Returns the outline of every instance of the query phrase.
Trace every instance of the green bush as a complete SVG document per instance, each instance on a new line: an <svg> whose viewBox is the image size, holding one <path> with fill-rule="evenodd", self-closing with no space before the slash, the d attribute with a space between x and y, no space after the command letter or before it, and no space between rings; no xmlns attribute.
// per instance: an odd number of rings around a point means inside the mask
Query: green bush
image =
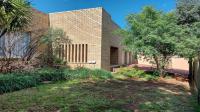
<svg viewBox="0 0 200 112"><path fill-rule="evenodd" d="M112 74L110 72L103 70L97 69L93 70L85 68L78 68L74 70L72 70L66 69L64 73L65 73L67 79L86 79L90 78L95 79L107 79L112 78Z"/></svg>
<svg viewBox="0 0 200 112"><path fill-rule="evenodd" d="M93 77L93 78L102 79L109 79L113 78L112 74L110 74L112 73L104 70L98 69L96 69L91 71L93 72L91 73Z"/></svg>
<svg viewBox="0 0 200 112"><path fill-rule="evenodd" d="M152 74L148 73L145 73L145 71L137 69L138 68L123 67L125 68L120 68L118 72L113 75L120 75L130 78L140 78L146 80L155 80L159 77L155 74L153 72Z"/></svg>
<svg viewBox="0 0 200 112"><path fill-rule="evenodd" d="M64 80L83 79L101 79L106 80L104 79L112 78L112 74L109 72L103 70L95 69L97 70L92 70L85 68L78 68L74 70L68 69L62 69L46 68L42 68L37 70L29 72L21 72L9 74L0 75L0 94L7 92L9 92L26 88L32 87L37 85L44 81L59 81Z"/></svg>
<svg viewBox="0 0 200 112"><path fill-rule="evenodd" d="M0 75L0 94L8 92L10 92L26 88L33 87L40 83L39 78L35 76L29 76L21 75L13 74L9 74L7 75Z"/></svg>
<svg viewBox="0 0 200 112"><path fill-rule="evenodd" d="M58 69L48 68L42 68L44 69L40 69L32 74L37 75L38 75L41 81L54 81L65 80L65 76L62 69Z"/></svg>

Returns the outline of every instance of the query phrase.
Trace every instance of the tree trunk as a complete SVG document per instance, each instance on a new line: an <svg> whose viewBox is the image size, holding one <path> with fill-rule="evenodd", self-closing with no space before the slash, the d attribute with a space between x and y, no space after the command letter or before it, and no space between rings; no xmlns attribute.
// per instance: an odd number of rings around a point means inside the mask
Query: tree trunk
<svg viewBox="0 0 200 112"><path fill-rule="evenodd" d="M160 70L160 66L159 61L157 56L154 56L154 60L156 64L156 68L158 72Z"/></svg>
<svg viewBox="0 0 200 112"><path fill-rule="evenodd" d="M48 66L52 67L53 65L53 52L52 43L49 43L48 46L47 50L48 49L47 51L49 52L47 52L48 56Z"/></svg>
<svg viewBox="0 0 200 112"><path fill-rule="evenodd" d="M191 87L192 86L193 88L193 59L191 58L190 57L188 62L189 64L189 70L188 79Z"/></svg>
<svg viewBox="0 0 200 112"><path fill-rule="evenodd" d="M165 66L162 66L160 72L160 76L164 78L166 75Z"/></svg>
<svg viewBox="0 0 200 112"><path fill-rule="evenodd" d="M166 58L164 59L164 63L162 65L159 61L159 58L156 56L154 56L154 60L156 64L156 68L158 72L161 77L165 77L166 73L165 75L165 64Z"/></svg>

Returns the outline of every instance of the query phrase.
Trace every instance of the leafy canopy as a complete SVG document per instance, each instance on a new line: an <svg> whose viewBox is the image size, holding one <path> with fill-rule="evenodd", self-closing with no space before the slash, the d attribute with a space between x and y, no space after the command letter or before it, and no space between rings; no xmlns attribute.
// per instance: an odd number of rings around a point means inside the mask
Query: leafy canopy
<svg viewBox="0 0 200 112"><path fill-rule="evenodd" d="M148 6L144 7L143 11L141 13L137 14L131 14L127 17L128 27L126 30L123 30L119 32L124 36L122 43L127 47L127 49L140 55L144 55L147 58L153 58L154 56L165 57L170 57L174 55L175 54L175 50L176 44L178 40L181 36L181 28L176 25L176 18L174 13L168 13L166 14L159 11L157 11L153 8Z"/></svg>
<svg viewBox="0 0 200 112"><path fill-rule="evenodd" d="M4 35L7 32L11 32L20 31L24 29L30 22L31 18L31 12L32 12L30 4L27 0L0 0L0 37Z"/></svg>
<svg viewBox="0 0 200 112"><path fill-rule="evenodd" d="M178 43L178 47L177 51L178 55L179 55L186 58L193 58L197 56L200 50L200 14L200 0L177 0L177 10L176 8L177 20L178 24L184 29L185 35L181 36L183 37L181 41Z"/></svg>
<svg viewBox="0 0 200 112"><path fill-rule="evenodd" d="M164 13L160 11L155 10L153 7L147 6L148 7L144 7L143 11L141 13L137 14L130 14L127 18L128 28L124 30L120 30L119 33L124 37L122 41L122 44L126 46L126 49L133 52L139 56L144 56L144 57L147 61L152 60L153 60L153 64L156 64L157 69L161 76L162 74L163 76L163 72L169 62L170 58L176 54L177 43L178 43L184 33L180 26L177 25L177 23L175 13L171 12L172 13Z"/></svg>

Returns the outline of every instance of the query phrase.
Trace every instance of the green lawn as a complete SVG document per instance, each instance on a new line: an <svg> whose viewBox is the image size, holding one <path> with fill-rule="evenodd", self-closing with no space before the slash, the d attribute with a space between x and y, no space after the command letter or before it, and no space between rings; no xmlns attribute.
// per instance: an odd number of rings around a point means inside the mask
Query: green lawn
<svg viewBox="0 0 200 112"><path fill-rule="evenodd" d="M190 94L186 83L181 83L177 81L173 81L169 83L164 81L145 81L133 79L115 79L104 81L94 81L89 79L87 80L75 80L69 81L59 82L52 84L47 84L32 88L10 93L4 94L0 96L0 112L63 112L130 112L138 110L140 112L194 112L198 110L195 110L193 97ZM173 80L171 79L164 79L167 80Z"/></svg>

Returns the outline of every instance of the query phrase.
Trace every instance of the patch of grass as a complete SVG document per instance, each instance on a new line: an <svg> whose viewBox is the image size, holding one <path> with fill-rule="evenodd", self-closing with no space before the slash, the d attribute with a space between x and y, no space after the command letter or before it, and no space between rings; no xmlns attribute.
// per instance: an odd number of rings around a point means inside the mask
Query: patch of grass
<svg viewBox="0 0 200 112"><path fill-rule="evenodd" d="M110 80L106 81L98 80L93 81L89 80L85 80L75 79L76 80L65 81L43 85L38 86L36 87L2 95L0 97L0 112L25 111L32 111L39 112L37 111L48 112L53 112L57 111L66 112L131 112L135 110L138 110L142 112L155 112L159 111L180 112L194 112L194 109L190 101L191 96L187 93L188 91L184 87L177 85L166 83L157 83L149 82L138 80Z"/></svg>
<svg viewBox="0 0 200 112"><path fill-rule="evenodd" d="M145 73L143 70L140 70L136 68L124 67L125 68L120 68L117 73L114 74L115 77L124 78L139 78L143 80L149 81L150 80L156 80L159 76L155 74L152 73L152 74Z"/></svg>
<svg viewBox="0 0 200 112"><path fill-rule="evenodd" d="M148 76L152 74L145 75L147 74L143 71L135 69L124 68L120 71L112 75L110 72L105 71L96 69L97 70L92 70L84 68L78 68L74 70L70 69L61 69L58 71L54 69L50 70L48 68L45 70L39 70L30 74L28 73L24 74L24 76L30 76L30 77L34 75L40 78L42 73L44 75L42 80L54 80L53 76L54 72L62 73L61 77L65 79L61 81L55 80L58 82L41 85L35 87L1 95L0 96L0 112L54 112L58 111L65 112L130 112L138 110L142 112L198 112L199 106L193 106L197 104L191 100L192 96L188 92L190 91L183 85L175 84L171 83L156 81L144 81L147 80L154 80L158 77L156 75ZM116 78L116 76L122 76L125 78ZM134 78L141 78L144 80L138 80ZM56 77L60 77L59 75L55 75Z"/></svg>
<svg viewBox="0 0 200 112"><path fill-rule="evenodd" d="M193 105L195 112L200 112L200 106L197 101L197 95L195 95L191 98L190 99L190 103Z"/></svg>
<svg viewBox="0 0 200 112"><path fill-rule="evenodd" d="M144 111L151 111L149 110L153 111L157 111L156 112L161 110L165 110L167 107L168 109L168 107L167 103L160 102L154 103L149 102L145 102L145 103L140 105L140 109Z"/></svg>
<svg viewBox="0 0 200 112"><path fill-rule="evenodd" d="M35 88L20 91L7 94L0 96L1 99L0 104L0 110L1 112L12 111L37 111L50 112L54 112L59 110L62 112L112 112L116 112L113 110L117 110L117 112L129 112L128 110L120 107L126 103L126 100L110 99L103 95L98 92L92 91L89 90L92 89L89 82L84 84L79 80L72 80L74 81L64 82L59 82L55 84L42 85ZM91 89L86 89L88 87ZM19 104L14 104L17 103Z"/></svg>

